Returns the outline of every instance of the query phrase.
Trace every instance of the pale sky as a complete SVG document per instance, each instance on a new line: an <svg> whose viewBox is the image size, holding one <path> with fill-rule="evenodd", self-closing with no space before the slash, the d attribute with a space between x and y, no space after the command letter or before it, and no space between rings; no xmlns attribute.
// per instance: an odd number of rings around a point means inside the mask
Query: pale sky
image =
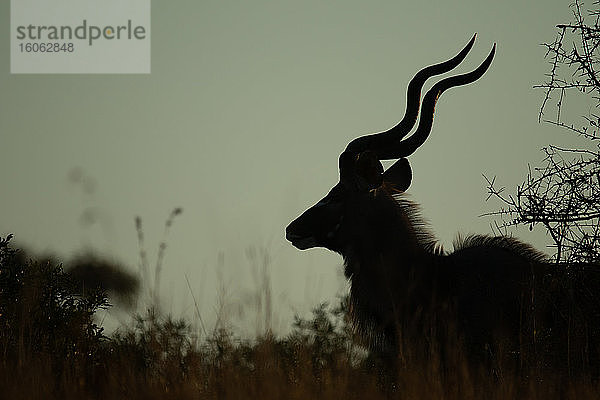
<svg viewBox="0 0 600 400"><path fill-rule="evenodd" d="M273 329L286 331L295 312L305 313L321 301L333 301L346 289L339 256L321 249L300 252L284 240L284 227L294 218L325 195L337 181L337 157L352 138L390 128L403 116L407 83L419 68L453 57L477 31L478 38L465 63L456 71L467 72L480 63L496 41L498 48L492 67L477 83L448 91L439 101L429 141L410 158L414 176L409 198L422 205L422 212L441 242L449 249L457 233L490 233L491 219L478 216L498 208L498 203L487 202L484 175L497 176L502 185L512 189L525 178L528 163L537 164L543 156L539 149L549 143L566 144L574 138L549 125L536 122L543 92L531 88L549 71L541 43L551 41L556 33L555 24L570 21L569 1L338 1L188 1L152 1L152 73L148 75L11 75L9 71L9 1L0 2L2 24L0 86L0 236L15 233L15 242L36 252L51 252L64 259L87 248L115 257L136 272L139 255L133 217L142 216L150 259L154 260L167 215L176 206L184 209L170 231L161 292L164 307L177 315L192 315L193 304L186 280L187 275L206 325L214 324L219 287L225 285L229 317L236 328L252 332L260 329L248 310L261 288L260 267L247 256L247 249L254 248L269 254L268 269L274 306ZM76 169L95 182L95 191L88 195L69 180L69 171ZM516 235L544 251L544 231L521 231ZM91 205L99 212L100 220L87 229L79 223L83 211Z"/></svg>

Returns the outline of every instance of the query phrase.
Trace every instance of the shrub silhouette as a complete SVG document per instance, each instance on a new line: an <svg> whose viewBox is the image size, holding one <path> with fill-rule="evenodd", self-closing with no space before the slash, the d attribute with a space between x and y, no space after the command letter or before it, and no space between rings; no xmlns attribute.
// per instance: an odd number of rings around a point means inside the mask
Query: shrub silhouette
<svg viewBox="0 0 600 400"><path fill-rule="evenodd" d="M37 362L46 363L52 370L55 378L60 379L67 366L75 368L91 365L100 359L101 346L105 339L101 328L93 320L94 313L99 309L109 306L104 291L95 290L82 294L77 293L74 283L60 266L51 263L26 260L22 254L8 245L12 237L10 234L6 239L0 238L0 350L4 357L4 362L19 366L33 365Z"/></svg>

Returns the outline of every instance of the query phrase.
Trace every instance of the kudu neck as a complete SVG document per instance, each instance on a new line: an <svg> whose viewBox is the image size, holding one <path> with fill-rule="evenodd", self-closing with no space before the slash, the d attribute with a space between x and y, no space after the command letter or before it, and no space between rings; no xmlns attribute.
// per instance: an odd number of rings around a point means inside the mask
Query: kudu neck
<svg viewBox="0 0 600 400"><path fill-rule="evenodd" d="M418 206L405 198L403 194L395 194L387 188L382 188L372 193L369 204L364 206L371 210L365 225L342 251L346 267L345 273L348 278L366 269L370 270L377 269L382 266L391 266L395 269L411 268L417 265L427 264L429 260L437 259L442 253L428 227L421 217Z"/></svg>

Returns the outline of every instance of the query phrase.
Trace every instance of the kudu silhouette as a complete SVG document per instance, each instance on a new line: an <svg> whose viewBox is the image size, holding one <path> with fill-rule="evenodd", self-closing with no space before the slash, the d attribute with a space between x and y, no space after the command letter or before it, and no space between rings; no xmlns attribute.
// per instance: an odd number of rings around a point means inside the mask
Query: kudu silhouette
<svg viewBox="0 0 600 400"><path fill-rule="evenodd" d="M546 362L530 356L542 347L551 349L555 358L572 357L572 349L563 349L569 340L591 350L586 358L597 358L598 335L574 334L568 328L572 322L588 318L580 312L568 314L575 299L570 290L574 280L560 280L561 275L542 253L513 238L477 235L457 240L453 252L442 251L420 217L418 207L402 195L411 184L412 172L407 158L425 142L431 130L436 102L441 94L450 88L474 83L488 70L495 53L495 45L483 63L472 72L441 79L424 95L418 127L412 135L405 138L417 120L422 87L428 78L450 71L460 64L476 41L474 37L453 59L421 69L408 84L406 111L402 120L388 131L360 137L350 142L339 158L339 181L324 198L303 213L286 227L286 238L300 250L322 246L343 256L346 275L350 282L350 312L354 325L371 349L392 358L398 353L400 343L407 334L430 336L433 329L437 332L426 340L441 340L439 333L454 330L473 357L495 357L501 347L505 355L522 363L524 354L531 360ZM384 171L381 160L398 160Z"/></svg>

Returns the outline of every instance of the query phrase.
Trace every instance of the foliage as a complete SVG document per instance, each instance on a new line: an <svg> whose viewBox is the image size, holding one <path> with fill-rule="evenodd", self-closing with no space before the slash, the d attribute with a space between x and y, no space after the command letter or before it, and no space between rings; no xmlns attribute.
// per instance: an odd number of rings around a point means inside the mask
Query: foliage
<svg viewBox="0 0 600 400"><path fill-rule="evenodd" d="M24 259L19 252L9 247L10 235L5 239L0 239L0 347L6 358L25 363L28 357L41 353L67 359L77 359L83 357L95 357L99 346L103 340L102 329L93 320L94 312L109 305L103 291L90 291L79 295L73 282L60 265Z"/></svg>
<svg viewBox="0 0 600 400"><path fill-rule="evenodd" d="M503 229L512 225L523 224L532 227L541 223L551 237L556 250L554 260L558 263L600 263L600 117L595 111L600 105L600 77L597 72L600 60L599 48L600 44L600 2L594 1L590 8L585 8L582 1L576 0L571 4L572 22L557 25L558 33L553 42L544 44L550 64L550 71L545 82L534 87L545 90L538 120L555 125L579 136L582 144L569 148L550 145L543 149L545 157L540 167L530 169L525 182L518 186L515 195L506 195L503 188L496 187L494 179L488 179L490 196L499 198L506 207L494 214L502 217L498 227ZM583 121L574 123L582 114ZM545 117L552 112L551 118Z"/></svg>

